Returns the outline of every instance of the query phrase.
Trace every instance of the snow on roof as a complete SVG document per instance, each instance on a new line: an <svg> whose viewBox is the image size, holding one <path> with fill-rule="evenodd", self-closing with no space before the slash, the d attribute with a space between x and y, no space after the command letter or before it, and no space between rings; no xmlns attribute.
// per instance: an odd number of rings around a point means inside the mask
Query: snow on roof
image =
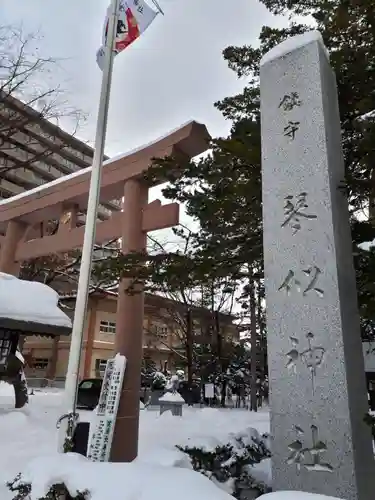
<svg viewBox="0 0 375 500"><path fill-rule="evenodd" d="M11 275L0 272L0 318L8 318L21 321L25 321L70 328L72 324L70 319L58 306L59 295L53 289L46 285L41 283L22 280Z"/></svg>
<svg viewBox="0 0 375 500"><path fill-rule="evenodd" d="M87 173L91 172L92 166L91 166L81 169L68 175L63 176L48 183L43 184L35 188L28 190L6 199L0 201L0 207L7 204L21 199L25 197L42 191L51 187L59 185L62 182L85 175ZM185 123L174 129L162 136L148 143L135 148L125 153L120 154L109 159L103 162L103 166L114 162L132 155L142 150L151 146L164 139L170 135L182 129L193 122L189 121Z"/></svg>
<svg viewBox="0 0 375 500"><path fill-rule="evenodd" d="M263 56L260 62L260 67L274 60L282 57L300 48L313 42L317 42L320 43L326 54L329 59L329 54L327 49L325 46L320 32L316 30L312 30L303 34L294 36L287 39L274 47Z"/></svg>
<svg viewBox="0 0 375 500"><path fill-rule="evenodd" d="M159 398L159 402L163 402L180 403L185 403L185 401L182 397L178 392L173 393L171 392L166 392L164 395Z"/></svg>

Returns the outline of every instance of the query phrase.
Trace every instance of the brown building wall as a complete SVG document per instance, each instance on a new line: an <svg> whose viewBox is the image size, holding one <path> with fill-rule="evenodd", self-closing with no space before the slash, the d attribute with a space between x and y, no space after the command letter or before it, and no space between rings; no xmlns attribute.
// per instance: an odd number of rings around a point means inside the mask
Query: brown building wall
<svg viewBox="0 0 375 500"><path fill-rule="evenodd" d="M99 377L98 364L100 360L105 361L114 355L115 326L116 322L116 295L107 297L90 297L88 307L81 361L80 378ZM164 368L165 364L170 368L175 364L179 365L179 357L172 352L167 346L178 348L181 344L181 337L174 331L176 326L171 323L167 313L161 309L150 308L145 305L144 336L143 342L144 351L155 363L158 369ZM52 379L59 378L65 378L68 362L70 343L70 338L60 338L56 344L52 339L40 338L28 338L25 342L23 351L26 357L32 360L26 371L27 376L31 377ZM226 325L223 329L224 336L238 337L236 326ZM159 339L153 333L157 328ZM69 305L73 308L74 304L73 299Z"/></svg>

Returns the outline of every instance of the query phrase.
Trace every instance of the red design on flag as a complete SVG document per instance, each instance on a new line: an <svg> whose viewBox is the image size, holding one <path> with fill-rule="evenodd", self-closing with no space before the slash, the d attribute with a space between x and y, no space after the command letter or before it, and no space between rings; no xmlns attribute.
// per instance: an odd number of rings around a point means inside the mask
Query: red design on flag
<svg viewBox="0 0 375 500"><path fill-rule="evenodd" d="M127 26L124 28L128 30L125 31L123 39L121 40L116 39L116 51L120 52L123 50L140 36L140 32L137 20L129 7L126 11L126 21ZM118 35L119 37L119 32Z"/></svg>
<svg viewBox="0 0 375 500"><path fill-rule="evenodd" d="M142 0L120 0L120 3L117 15L117 24L113 49L116 55L120 53L141 36L158 14ZM109 17L112 16L110 7L109 6L104 25L102 46L97 52L96 57L99 68L103 70L103 66L105 58L105 47L107 44L107 40L109 29Z"/></svg>
<svg viewBox="0 0 375 500"><path fill-rule="evenodd" d="M123 50L138 38L141 34L139 28L137 20L133 14L130 8L125 11L126 17L126 24L120 20L118 21L116 37L115 48L116 52L120 52ZM108 25L109 21L107 19L105 30L105 36L107 39L108 31Z"/></svg>

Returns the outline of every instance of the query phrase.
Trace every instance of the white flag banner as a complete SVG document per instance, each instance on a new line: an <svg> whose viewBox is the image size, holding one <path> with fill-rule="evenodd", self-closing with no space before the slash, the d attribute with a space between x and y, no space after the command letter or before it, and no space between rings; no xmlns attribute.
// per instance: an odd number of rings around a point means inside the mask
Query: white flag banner
<svg viewBox="0 0 375 500"><path fill-rule="evenodd" d="M118 16L117 30L115 42L115 54L117 54L126 48L138 38L145 31L155 18L158 13L146 4L144 0L120 0ZM103 33L102 47L97 51L97 63L100 69L103 69L104 56L107 37L110 11L110 6L107 10Z"/></svg>

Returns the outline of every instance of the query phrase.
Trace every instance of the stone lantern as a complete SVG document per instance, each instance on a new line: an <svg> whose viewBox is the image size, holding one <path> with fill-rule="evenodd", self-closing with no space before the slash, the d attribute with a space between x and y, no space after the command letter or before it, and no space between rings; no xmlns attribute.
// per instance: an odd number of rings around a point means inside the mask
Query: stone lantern
<svg viewBox="0 0 375 500"><path fill-rule="evenodd" d="M53 289L41 283L24 281L4 273L0 273L0 379L13 385L15 392L16 408L22 408L28 401L27 386L23 370L25 363L24 359L19 349L19 343L20 337L40 336L45 337L66 336L71 333L71 320L58 306L58 295Z"/></svg>

